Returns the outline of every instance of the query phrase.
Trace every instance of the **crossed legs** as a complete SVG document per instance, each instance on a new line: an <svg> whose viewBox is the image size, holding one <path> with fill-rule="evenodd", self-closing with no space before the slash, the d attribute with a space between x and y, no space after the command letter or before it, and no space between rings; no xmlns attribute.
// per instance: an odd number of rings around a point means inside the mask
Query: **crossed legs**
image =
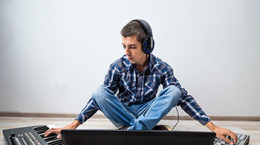
<svg viewBox="0 0 260 145"><path fill-rule="evenodd" d="M93 100L101 112L118 128L122 126L128 127L128 130L150 130L176 105L180 99L181 95L180 89L175 86L171 85L162 90L154 99L148 102L141 104L128 106L121 103L111 90L103 86L96 89L92 96Z"/></svg>

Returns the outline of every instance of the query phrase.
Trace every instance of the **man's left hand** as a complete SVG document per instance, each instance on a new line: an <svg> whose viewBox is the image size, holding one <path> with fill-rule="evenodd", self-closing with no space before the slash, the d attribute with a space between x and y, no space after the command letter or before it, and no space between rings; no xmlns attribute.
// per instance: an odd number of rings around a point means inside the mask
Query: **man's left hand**
<svg viewBox="0 0 260 145"><path fill-rule="evenodd" d="M206 126L211 130L216 133L216 136L221 139L225 141L227 143L231 144L235 144L237 141L237 135L233 132L231 130L219 127L215 125L211 122L209 122L204 126ZM232 139L227 138L227 136L231 137L233 139L233 143L231 140Z"/></svg>

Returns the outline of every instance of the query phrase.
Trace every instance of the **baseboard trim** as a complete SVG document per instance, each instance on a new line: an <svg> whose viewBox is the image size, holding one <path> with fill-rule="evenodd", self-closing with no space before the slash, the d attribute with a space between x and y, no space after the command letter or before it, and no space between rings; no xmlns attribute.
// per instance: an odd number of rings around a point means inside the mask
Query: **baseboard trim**
<svg viewBox="0 0 260 145"><path fill-rule="evenodd" d="M260 121L260 116L209 116L212 120L217 121L217 120L220 121ZM178 119L177 116L166 116L162 119L169 120L176 120ZM180 116L179 119L182 120L192 120L194 119L189 116Z"/></svg>
<svg viewBox="0 0 260 145"><path fill-rule="evenodd" d="M27 113L11 112L0 112L0 116L3 117L49 117L54 118L52 117L69 118L75 117L78 115L76 114L67 114L51 113Z"/></svg>
<svg viewBox="0 0 260 145"><path fill-rule="evenodd" d="M52 117L63 118L76 118L78 114L68 114L50 113L28 113L10 112L0 112L0 117L47 117L54 118ZM231 121L260 121L260 116L210 116L211 119L214 120ZM166 116L162 119L167 120L176 120L178 119L177 116ZM194 119L189 116L179 116L179 119L182 120L192 120ZM104 118L106 117L102 114L96 114L92 117L95 118Z"/></svg>

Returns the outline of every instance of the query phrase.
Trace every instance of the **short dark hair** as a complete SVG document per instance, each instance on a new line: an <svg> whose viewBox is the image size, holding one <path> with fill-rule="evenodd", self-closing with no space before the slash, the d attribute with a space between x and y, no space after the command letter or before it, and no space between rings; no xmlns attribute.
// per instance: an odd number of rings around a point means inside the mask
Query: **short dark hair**
<svg viewBox="0 0 260 145"><path fill-rule="evenodd" d="M138 40L141 44L147 37L146 31L143 28L138 21L132 20L134 21L131 21L122 28L121 33L122 36L125 37L137 35L137 42Z"/></svg>

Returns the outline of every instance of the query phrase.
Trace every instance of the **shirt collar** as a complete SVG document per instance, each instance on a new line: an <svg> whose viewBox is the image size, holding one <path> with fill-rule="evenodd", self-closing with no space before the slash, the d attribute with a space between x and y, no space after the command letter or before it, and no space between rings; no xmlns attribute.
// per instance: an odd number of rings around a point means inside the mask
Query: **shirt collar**
<svg viewBox="0 0 260 145"><path fill-rule="evenodd" d="M152 72L152 70L155 66L157 64L156 57L152 54L150 54L149 61L149 65L148 63L147 69L150 69ZM134 65L128 60L126 55L122 56L125 58L126 68L128 70L129 70L131 69L129 68L134 69Z"/></svg>

